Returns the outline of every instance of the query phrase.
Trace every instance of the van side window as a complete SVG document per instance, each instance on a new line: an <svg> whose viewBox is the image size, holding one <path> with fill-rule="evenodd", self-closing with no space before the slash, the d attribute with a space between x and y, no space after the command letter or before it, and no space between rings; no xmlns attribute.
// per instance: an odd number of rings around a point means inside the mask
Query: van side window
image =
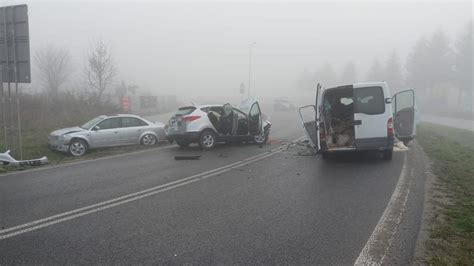
<svg viewBox="0 0 474 266"><path fill-rule="evenodd" d="M365 87L361 88L356 88L354 97L355 99L355 106L354 113L362 113L370 115L383 114L385 111L385 103L384 98L383 91L382 87Z"/></svg>

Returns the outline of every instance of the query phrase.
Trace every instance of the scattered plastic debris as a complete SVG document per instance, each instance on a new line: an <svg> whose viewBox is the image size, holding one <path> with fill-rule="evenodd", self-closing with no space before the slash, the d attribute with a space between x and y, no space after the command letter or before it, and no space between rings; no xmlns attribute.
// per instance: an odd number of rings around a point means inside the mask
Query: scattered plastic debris
<svg viewBox="0 0 474 266"><path fill-rule="evenodd" d="M17 167L32 166L37 166L47 164L49 163L48 157L44 156L38 159L26 160L21 160L19 161L13 158L10 154L10 150L8 150L4 153L0 153L0 163L1 165L5 165Z"/></svg>
<svg viewBox="0 0 474 266"><path fill-rule="evenodd" d="M396 151L407 151L410 149L401 141L399 141L394 143L394 147L393 150Z"/></svg>

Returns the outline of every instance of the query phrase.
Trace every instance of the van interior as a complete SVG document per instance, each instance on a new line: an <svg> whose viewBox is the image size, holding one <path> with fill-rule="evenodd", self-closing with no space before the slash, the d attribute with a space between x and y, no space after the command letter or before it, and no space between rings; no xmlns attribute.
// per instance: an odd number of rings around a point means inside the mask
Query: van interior
<svg viewBox="0 0 474 266"><path fill-rule="evenodd" d="M355 148L354 112L353 89L352 86L344 86L325 91L323 99L322 112L322 116L325 128L326 136L326 145L328 149L347 148Z"/></svg>

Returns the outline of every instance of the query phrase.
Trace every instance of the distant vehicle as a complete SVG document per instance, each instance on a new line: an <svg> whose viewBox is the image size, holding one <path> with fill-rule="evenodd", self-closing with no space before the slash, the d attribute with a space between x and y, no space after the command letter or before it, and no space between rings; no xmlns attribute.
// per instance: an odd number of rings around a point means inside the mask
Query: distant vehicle
<svg viewBox="0 0 474 266"><path fill-rule="evenodd" d="M296 109L294 105L291 103L285 98L278 98L274 100L274 102L273 107L275 111L291 111Z"/></svg>
<svg viewBox="0 0 474 266"><path fill-rule="evenodd" d="M211 149L219 142L246 141L251 141L261 145L267 142L270 133L271 123L267 121L263 120L261 110L257 101L249 101L239 109L234 107L231 104L215 105L188 106L179 108L175 115L169 120L169 124L167 128L167 135L170 141L176 141L179 146L185 147L193 143L197 143L204 149Z"/></svg>
<svg viewBox="0 0 474 266"><path fill-rule="evenodd" d="M415 132L415 114L416 106L414 90L408 90L397 93L392 97L386 82L373 82L371 83L363 83L341 86L322 90L318 83L315 104L299 108L299 112L306 135L312 147L318 150L325 160L330 153L337 152L368 150L383 152L384 158L388 160L392 160L394 137L406 142L414 138ZM301 110L308 108L314 111L314 120L304 121Z"/></svg>
<svg viewBox="0 0 474 266"><path fill-rule="evenodd" d="M163 123L158 123L151 122L139 116L127 114L119 114L117 115L103 115L96 117L79 127L75 127L60 129L52 132L48 138L48 144L50 149L59 151L68 152L74 156L83 156L89 149L116 146L136 144L149 145L153 145L158 142L166 140L166 135Z"/></svg>

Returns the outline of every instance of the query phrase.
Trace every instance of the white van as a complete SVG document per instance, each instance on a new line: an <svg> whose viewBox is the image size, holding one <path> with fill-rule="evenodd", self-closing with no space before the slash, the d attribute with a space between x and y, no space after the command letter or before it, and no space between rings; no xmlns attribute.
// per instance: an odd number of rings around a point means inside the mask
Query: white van
<svg viewBox="0 0 474 266"><path fill-rule="evenodd" d="M408 90L397 93L392 97L388 86L386 82L371 82L347 85L324 89L318 84L315 104L301 107L298 110L306 136L311 146L326 159L330 153L338 152L370 150L383 152L384 159L391 160L393 150L394 136L405 142L414 138L415 128L415 96L413 90ZM311 112L310 119L305 120L302 114L303 110Z"/></svg>

